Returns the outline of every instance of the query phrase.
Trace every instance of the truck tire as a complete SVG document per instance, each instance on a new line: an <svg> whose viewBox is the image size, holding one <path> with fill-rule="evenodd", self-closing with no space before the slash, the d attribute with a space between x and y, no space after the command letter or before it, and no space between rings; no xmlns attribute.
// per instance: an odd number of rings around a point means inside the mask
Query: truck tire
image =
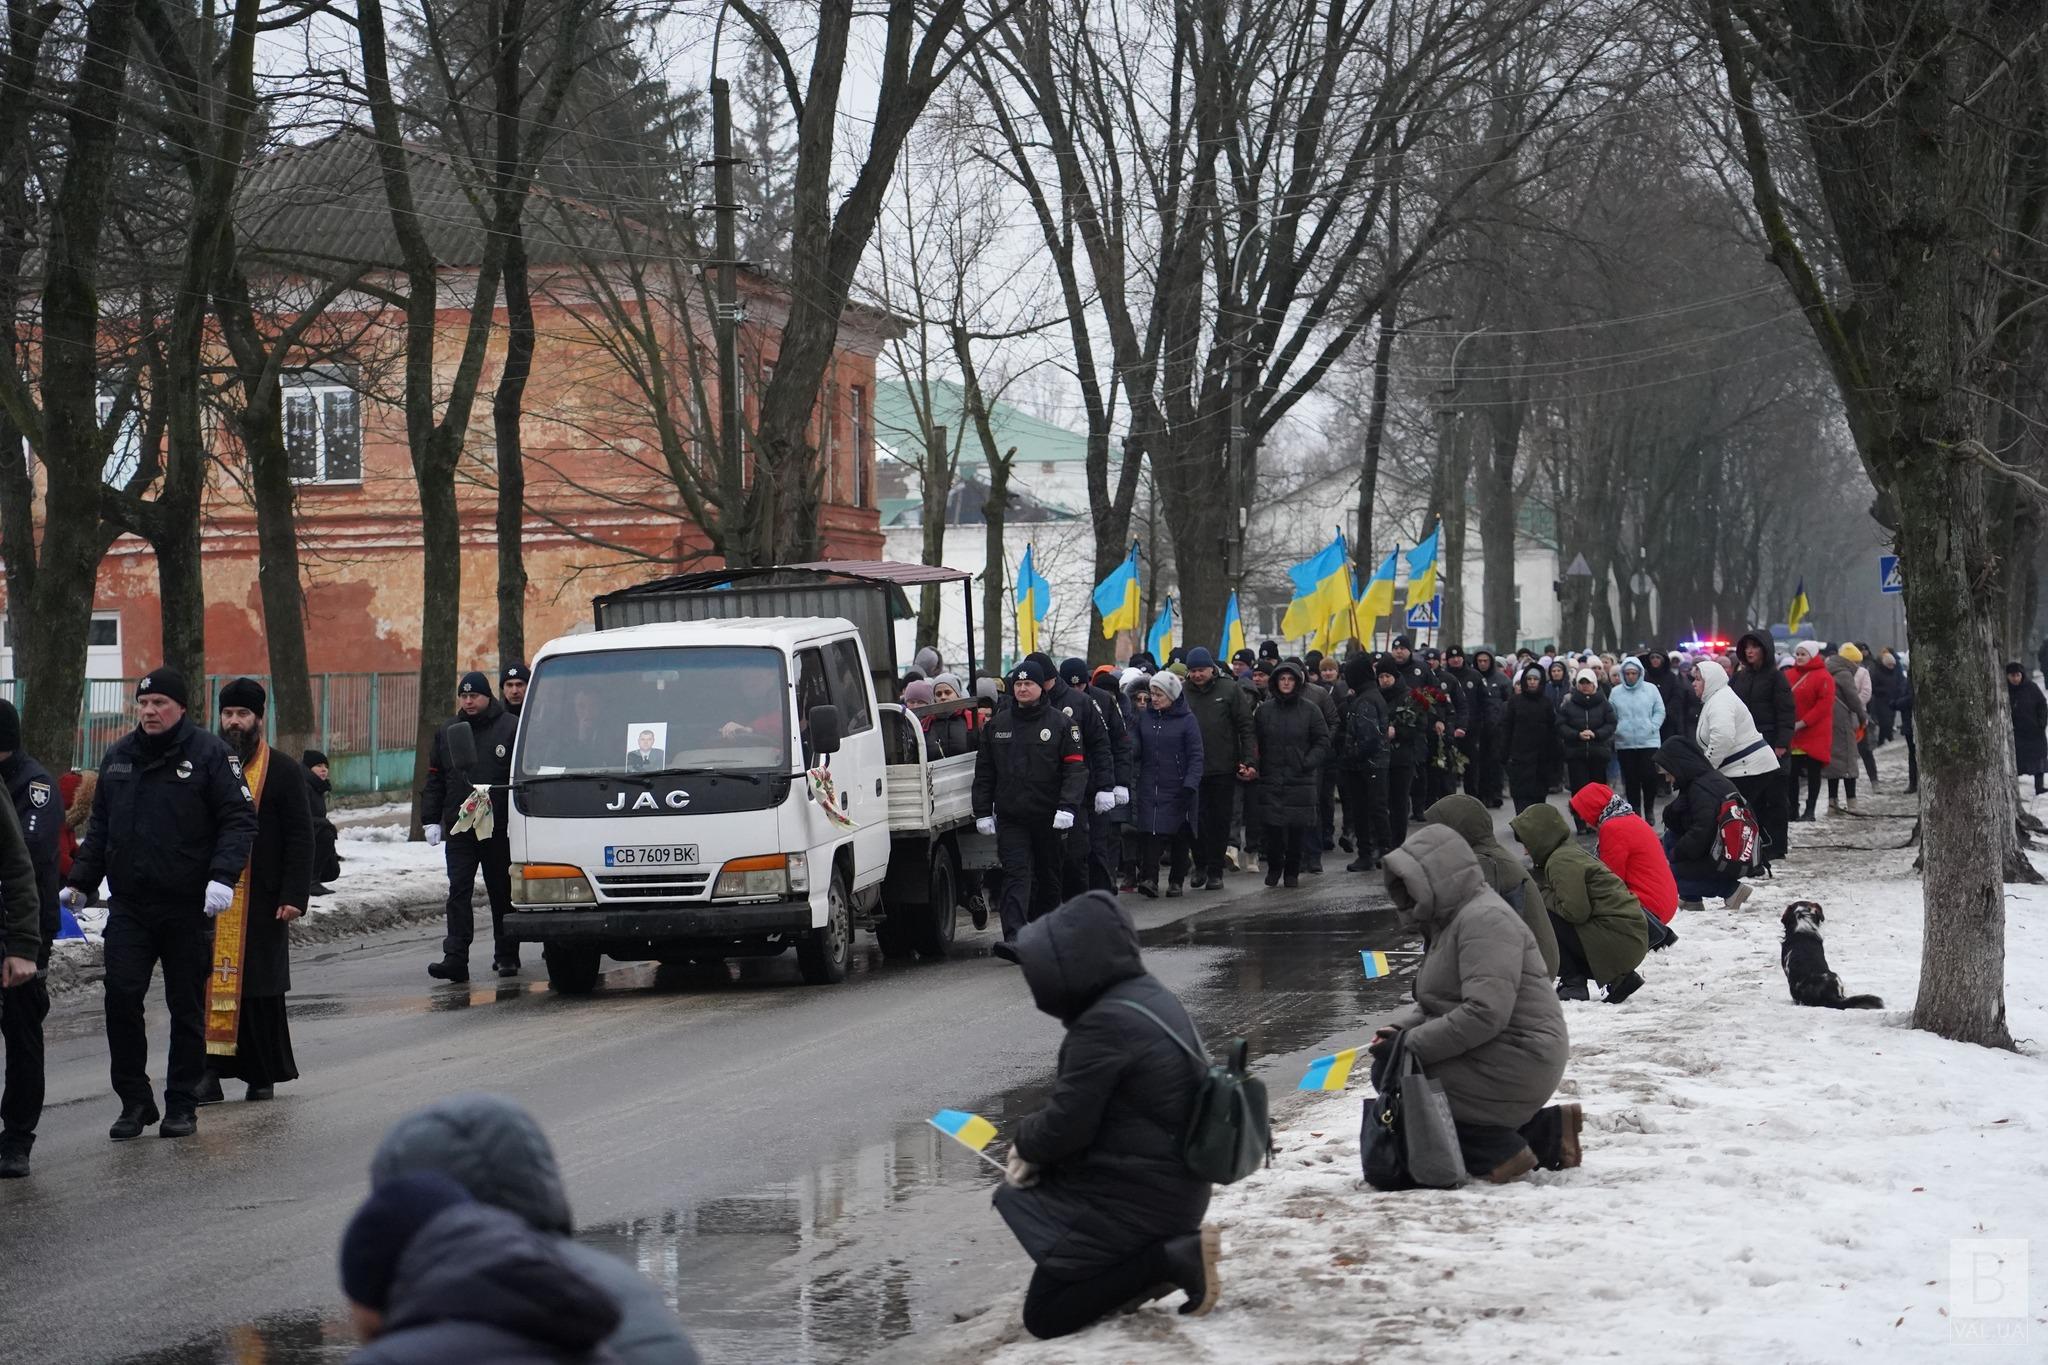
<svg viewBox="0 0 2048 1365"><path fill-rule="evenodd" d="M875 925L874 932L877 943L885 959L894 961L912 958L918 951L918 937L912 917L923 914L924 907L901 906L889 907L885 905L883 918Z"/></svg>
<svg viewBox="0 0 2048 1365"><path fill-rule="evenodd" d="M828 892L828 913L826 925L805 931L797 940L797 956L802 977L808 984L835 984L845 980L851 956L853 939L851 894L843 872L834 870Z"/></svg>
<svg viewBox="0 0 2048 1365"><path fill-rule="evenodd" d="M601 953L596 949L549 945L543 949L543 956L547 966L549 986L553 992L574 996L587 995L595 989L601 973Z"/></svg>
<svg viewBox="0 0 2048 1365"><path fill-rule="evenodd" d="M930 869L930 886L927 902L913 921L913 942L918 955L940 959L946 956L956 936L959 876L954 853L948 844L940 843L933 852Z"/></svg>

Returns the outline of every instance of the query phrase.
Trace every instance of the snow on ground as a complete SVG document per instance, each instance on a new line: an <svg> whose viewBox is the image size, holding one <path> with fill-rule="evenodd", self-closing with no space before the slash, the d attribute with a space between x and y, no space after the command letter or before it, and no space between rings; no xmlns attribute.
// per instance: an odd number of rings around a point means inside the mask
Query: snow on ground
<svg viewBox="0 0 2048 1365"><path fill-rule="evenodd" d="M1271 1168L1217 1194L1210 1216L1224 1227L1223 1305L1201 1322L1176 1317L1179 1296L1064 1341L1038 1344L1023 1336L1012 1296L918 1357L1012 1365L1095 1365L1099 1362L1355 1362L1406 1351L1433 1364L1602 1360L1720 1362L2048 1360L2048 889L2014 887L2008 901L2007 1007L2019 1054L1956 1044L1908 1027L1918 974L1922 904L1905 841L1914 804L1887 761L1887 785L1861 813L1793 827L1793 855L1742 909L1680 914L1681 942L1644 965L1649 986L1624 1005L1567 1004L1573 1047L1563 1095L1585 1105L1584 1167L1497 1187L1382 1195L1361 1186L1358 1147L1364 1076L1345 1095L1276 1096L1277 1156ZM1888 1010L1841 1012L1793 1006L1778 963L1779 912L1795 898L1823 903L1829 961L1849 992L1881 993ZM1968 1317L1975 1296L2018 1316ZM2021 1284L2017 1297L1998 1298L1999 1284ZM2031 1284L2020 1278L2032 1237Z"/></svg>

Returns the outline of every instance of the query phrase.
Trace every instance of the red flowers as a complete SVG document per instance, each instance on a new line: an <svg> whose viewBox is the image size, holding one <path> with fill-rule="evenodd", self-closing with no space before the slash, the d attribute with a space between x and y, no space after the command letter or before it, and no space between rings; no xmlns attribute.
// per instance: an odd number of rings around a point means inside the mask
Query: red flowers
<svg viewBox="0 0 2048 1365"><path fill-rule="evenodd" d="M1425 712L1432 711L1443 705L1448 705L1448 695L1435 685L1425 684L1409 689Z"/></svg>

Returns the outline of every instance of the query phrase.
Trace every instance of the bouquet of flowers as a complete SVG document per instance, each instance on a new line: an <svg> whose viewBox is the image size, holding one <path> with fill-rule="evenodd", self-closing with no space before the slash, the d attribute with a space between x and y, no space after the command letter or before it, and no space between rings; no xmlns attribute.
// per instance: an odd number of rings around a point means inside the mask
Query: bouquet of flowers
<svg viewBox="0 0 2048 1365"><path fill-rule="evenodd" d="M1415 698L1422 711L1422 726L1430 741L1430 765L1454 776L1462 774L1468 760L1452 740L1448 729L1453 709L1449 696L1433 683L1410 688L1410 695ZM1443 719L1446 726L1445 733L1435 733L1432 722Z"/></svg>

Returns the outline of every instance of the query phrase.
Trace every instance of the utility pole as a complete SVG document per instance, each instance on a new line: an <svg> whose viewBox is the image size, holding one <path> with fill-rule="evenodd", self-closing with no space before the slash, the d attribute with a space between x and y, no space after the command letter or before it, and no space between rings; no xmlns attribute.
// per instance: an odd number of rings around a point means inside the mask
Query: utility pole
<svg viewBox="0 0 2048 1365"><path fill-rule="evenodd" d="M716 218L716 302L715 331L718 350L719 383L721 487L738 492L744 485L740 362L738 336L744 316L737 294L737 266L736 221L739 208L736 197L729 83L720 77L711 81L714 145L714 202L711 206Z"/></svg>

